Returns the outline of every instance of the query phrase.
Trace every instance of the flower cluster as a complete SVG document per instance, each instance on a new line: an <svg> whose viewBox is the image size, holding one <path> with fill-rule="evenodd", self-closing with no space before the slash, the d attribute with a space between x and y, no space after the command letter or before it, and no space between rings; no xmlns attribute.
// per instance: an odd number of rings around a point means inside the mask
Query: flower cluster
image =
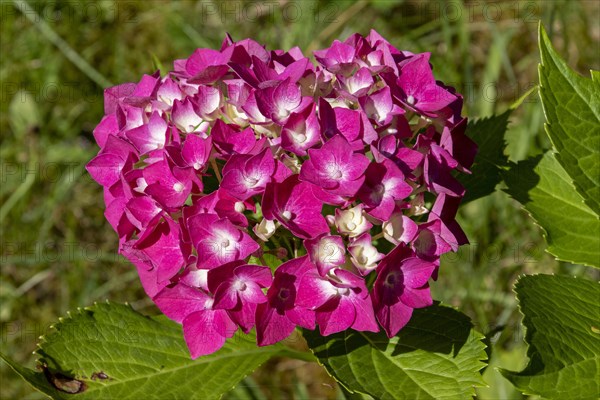
<svg viewBox="0 0 600 400"><path fill-rule="evenodd" d="M185 338L193 358L216 351L239 329L246 333L255 327L259 346L268 345L286 338L297 325L327 335L348 329L377 332L381 326L391 338L410 320L413 309L432 304L428 281L437 277L440 255L468 242L454 217L465 190L455 177L455 170L468 173L476 152L476 145L465 135L466 119L461 117L462 96L434 79L428 53L416 54L398 50L373 30L366 38L356 34L315 53L315 65L298 49L269 51L251 39L234 42L227 36L220 50L198 49L189 58L174 61L174 70L162 78L159 73L144 76L139 82L119 85L105 91L105 115L93 133L101 151L86 167L94 179L104 187L105 216L120 237L120 252L136 266L145 290L165 315L182 324Z"/></svg>

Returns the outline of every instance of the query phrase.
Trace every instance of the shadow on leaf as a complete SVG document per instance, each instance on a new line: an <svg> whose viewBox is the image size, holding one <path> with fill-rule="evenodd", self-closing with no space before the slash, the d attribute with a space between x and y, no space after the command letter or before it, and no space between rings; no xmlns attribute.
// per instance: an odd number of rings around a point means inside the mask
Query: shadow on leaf
<svg viewBox="0 0 600 400"><path fill-rule="evenodd" d="M542 159L543 155L539 155L517 163L510 163L510 169L504 173L504 179L509 189L504 189L504 191L511 195L517 201L524 205L531 201L529 194L529 191L536 187L540 181L540 176L534 171Z"/></svg>
<svg viewBox="0 0 600 400"><path fill-rule="evenodd" d="M419 350L438 353L451 354L456 357L471 333L472 324L467 316L451 308L442 306L437 303L431 306L423 309L416 309L409 323L394 337L390 339L384 333L358 332L350 330L322 338L317 331L304 330L304 336L315 351L315 355L319 358L327 358L347 355L365 346L370 346L384 352L391 346L394 346L392 356ZM326 343L324 347L319 346Z"/></svg>
<svg viewBox="0 0 600 400"><path fill-rule="evenodd" d="M443 307L437 303L429 307L422 309L415 309L412 317L409 323L396 336L398 340L393 352L392 356L420 349L425 351L438 353L451 354L456 357L461 349L468 339L471 332L472 325L470 319L465 315L458 311L448 307Z"/></svg>

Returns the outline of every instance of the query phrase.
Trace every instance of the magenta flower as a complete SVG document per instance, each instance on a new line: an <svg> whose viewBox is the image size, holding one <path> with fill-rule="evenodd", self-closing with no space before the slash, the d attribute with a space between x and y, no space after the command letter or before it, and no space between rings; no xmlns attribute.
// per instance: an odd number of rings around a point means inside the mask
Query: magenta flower
<svg viewBox="0 0 600 400"><path fill-rule="evenodd" d="M457 178L458 173L469 173L478 147L465 133L467 120L461 116L463 97L434 78L428 55L398 50L374 30L366 37L356 34L315 53L316 65L297 48L270 51L251 38L236 42L228 35L219 50L197 49L189 58L174 61L173 70L161 78L160 72L105 90L105 115L92 133L101 150L85 168L103 188L106 219L119 236L119 250L137 269L143 288L166 316L183 325L184 338L193 358L217 351L239 327L245 334L256 328L258 345L270 345L285 338L298 326L314 330L317 323L323 336L350 329L377 332L380 326L392 337L409 321L413 309L430 305L429 278L437 274L441 255L468 242L455 217L465 190ZM284 262L275 268L268 254Z"/></svg>
<svg viewBox="0 0 600 400"><path fill-rule="evenodd" d="M296 236L306 239L312 238L324 233L329 232L329 228L325 219L321 214L322 204L313 193L313 184L306 182L300 182L297 174L291 176L280 183L272 183L270 195L267 195L268 189L263 198L262 208L264 217L272 220L276 219Z"/></svg>
<svg viewBox="0 0 600 400"><path fill-rule="evenodd" d="M98 155L87 164L86 168L94 180L107 188L119 181L121 174L131 169L133 165L139 158L133 146L126 141L114 135L110 135L107 139L105 145Z"/></svg>
<svg viewBox="0 0 600 400"><path fill-rule="evenodd" d="M458 163L461 168L466 171L470 168L474 161L477 151L477 145L465 133L467 126L467 119L463 118L457 125L452 128L446 127L443 128L440 140L440 146L452 156Z"/></svg>
<svg viewBox="0 0 600 400"><path fill-rule="evenodd" d="M238 127L229 125L220 120L216 120L211 131L211 136L213 139L214 146L217 151L222 157L227 158L232 155L237 154L254 154L262 150L262 145L264 142L257 141L254 133L250 127L240 131Z"/></svg>
<svg viewBox="0 0 600 400"><path fill-rule="evenodd" d="M320 128L315 111L315 105L306 109L301 113L292 113L283 127L281 135L281 145L283 149L291 152L299 156L306 156L307 150L313 147L320 142Z"/></svg>
<svg viewBox="0 0 600 400"><path fill-rule="evenodd" d="M133 247L140 250L151 260L153 265L157 270L157 282L161 283L170 279L177 274L184 264L184 260L180 242L180 232L176 223L167 217L163 222L159 223L153 230L145 230L146 234L139 239Z"/></svg>
<svg viewBox="0 0 600 400"><path fill-rule="evenodd" d="M156 95L156 101L161 103L163 105L157 104L157 108L160 107L160 108L169 109L173 106L175 100L182 100L184 95L184 94L179 85L175 80L167 76L162 82L157 90Z"/></svg>
<svg viewBox="0 0 600 400"><path fill-rule="evenodd" d="M358 194L359 199L368 207L367 212L372 216L382 221L388 220L394 210L397 201L403 200L411 194L413 190L411 186L405 182L403 173L390 159L385 159L380 163L371 163L368 168L365 174L366 178L365 182Z"/></svg>
<svg viewBox="0 0 600 400"><path fill-rule="evenodd" d="M127 258L136 268L140 281L145 292L149 297L153 297L169 284L169 281L158 282L157 274L158 270L154 266L150 258L140 250L134 249L133 246L136 243L133 241L130 241L123 243L120 249L121 254Z"/></svg>
<svg viewBox="0 0 600 400"><path fill-rule="evenodd" d="M272 278L270 268L253 265L243 265L242 262L233 262L214 269L210 270L208 274L208 288L214 295L214 299L213 308L227 310L230 317L246 334L254 327L256 310L257 305L266 302L267 298L261 289L271 286Z"/></svg>
<svg viewBox="0 0 600 400"><path fill-rule="evenodd" d="M205 138L192 134L188 134L181 150L181 155L187 166L191 167L197 171L202 171L209 161L212 146L212 136Z"/></svg>
<svg viewBox="0 0 600 400"><path fill-rule="evenodd" d="M272 177L275 172L275 161L269 148L256 155L233 155L228 161L223 169L223 180L220 186L231 195L242 200L246 200L250 197L259 193L264 192L266 185L270 182Z"/></svg>
<svg viewBox="0 0 600 400"><path fill-rule="evenodd" d="M329 49L314 51L315 58L332 73L345 75L351 73L356 67L355 57L356 49L352 46L342 42L335 40Z"/></svg>
<svg viewBox="0 0 600 400"><path fill-rule="evenodd" d="M174 124L179 130L186 133L197 132L203 132L208 128L209 124L205 122L196 112L192 100L187 97L184 101L176 100L174 102L171 116Z"/></svg>
<svg viewBox="0 0 600 400"><path fill-rule="evenodd" d="M455 96L437 83L433 75L429 62L430 53L425 53L411 57L405 61L400 63L400 75L397 81L398 88L400 89L400 99L403 103L412 108L430 115L430 113L438 111L445 107L455 100Z"/></svg>
<svg viewBox="0 0 600 400"><path fill-rule="evenodd" d="M185 63L185 72L181 71L187 76L190 83L201 84L213 83L227 73L229 69L228 65L233 49L232 47L228 47L225 51L221 52L209 49L197 49L189 58Z"/></svg>
<svg viewBox="0 0 600 400"><path fill-rule="evenodd" d="M431 212L428 218L428 222L439 220L440 224L439 236L447 243L448 243L453 251L457 251L459 246L469 243L467 237L455 218L462 198L449 196L440 193L433 206Z"/></svg>
<svg viewBox="0 0 600 400"><path fill-rule="evenodd" d="M192 170L178 167L173 165L164 155L162 159L146 167L143 171L143 177L146 185L144 192L152 197L166 208L177 208L182 206L190 194L192 189Z"/></svg>
<svg viewBox="0 0 600 400"><path fill-rule="evenodd" d="M390 87L385 86L369 95L366 95L359 98L359 103L368 117L378 125L383 126L391 123L394 117L405 113L405 111L397 105L393 103Z"/></svg>
<svg viewBox="0 0 600 400"><path fill-rule="evenodd" d="M195 112L205 121L211 121L220 115L219 111L222 104L222 96L221 92L218 88L209 86L199 85L193 100L193 104Z"/></svg>
<svg viewBox="0 0 600 400"><path fill-rule="evenodd" d="M233 337L237 327L229 317L226 311L213 308L214 300L204 292L184 284L178 284L171 288L167 287L157 294L153 299L160 310L169 318L183 325L184 338L193 359L215 352L223 346L227 338Z"/></svg>
<svg viewBox="0 0 600 400"><path fill-rule="evenodd" d="M401 243L407 244L413 241L417 234L418 230L418 226L412 219L405 215L400 210L392 214L388 220L383 223L382 228L384 236L389 242L397 245Z"/></svg>
<svg viewBox="0 0 600 400"><path fill-rule="evenodd" d="M447 194L456 197L461 197L465 194L465 189L455 177L451 173L452 170L457 168L459 164L446 150L434 143L429 143L429 153L425 156L423 164L423 177L428 188L433 192L437 194ZM426 149L426 146L421 147Z"/></svg>
<svg viewBox="0 0 600 400"><path fill-rule="evenodd" d="M226 218L234 224L243 227L248 227L248 220L244 214L246 210L255 211L256 209L255 204L248 200L243 201L233 197L224 190L221 189L216 192L212 192L216 194L216 200L212 206L207 208L207 210L214 210L220 218Z"/></svg>
<svg viewBox="0 0 600 400"><path fill-rule="evenodd" d="M345 255L346 252L343 240L341 236L323 235L313 239L308 239L303 242L311 261L317 268L319 273L323 276L336 267L340 266L345 263L346 259Z"/></svg>
<svg viewBox="0 0 600 400"><path fill-rule="evenodd" d="M125 83L108 88L104 90L104 109L106 115L115 114L118 108L124 100L127 97L133 93L137 85L138 84L132 83Z"/></svg>
<svg viewBox="0 0 600 400"><path fill-rule="evenodd" d="M167 140L167 124L164 119L160 116L158 112L154 112L150 117L148 123L132 129L125 133L126 137L132 142L141 155L154 150L160 149L164 147Z"/></svg>
<svg viewBox="0 0 600 400"><path fill-rule="evenodd" d="M240 230L227 219L219 217L215 214L204 213L188 218L187 223L191 238L191 241L198 253L198 268L210 269L229 262L244 259L261 247L252 240L248 234Z"/></svg>
<svg viewBox="0 0 600 400"><path fill-rule="evenodd" d="M332 138L336 135L341 135L349 142L353 150L358 151L363 151L365 143L369 144L377 139L377 133L369 121L367 115L363 112L341 107L333 107L328 101L321 99L318 106L319 110L320 122L322 135L328 139Z"/></svg>
<svg viewBox="0 0 600 400"><path fill-rule="evenodd" d="M302 166L300 174L300 179L304 181L310 182L332 193L337 195L350 197L355 195L364 182L364 173L369 163L368 158L359 153L353 153L352 149L347 141L342 136L338 135L328 141L319 149L309 150L309 158Z"/></svg>
<svg viewBox="0 0 600 400"><path fill-rule="evenodd" d="M297 325L313 330L315 326L315 313L305 308L295 306L300 281L305 273L314 268L306 256L289 261L279 266L276 271L273 282L267 293L268 301L258 305L256 319L257 341L260 346L272 344L288 337Z"/></svg>
<svg viewBox="0 0 600 400"><path fill-rule="evenodd" d="M162 215L163 211L162 207L154 200L148 196L139 196L137 197L133 197L127 201L124 211L127 215L129 221L140 231L144 230L150 226L156 224Z"/></svg>
<svg viewBox="0 0 600 400"><path fill-rule="evenodd" d="M414 179L413 173L423 164L424 157L423 153L405 146L402 141L405 131L411 136L412 133L405 119L401 119L405 122L397 133L384 136L370 146L376 162L381 162L386 159L392 160L400 169L405 176Z"/></svg>
<svg viewBox="0 0 600 400"><path fill-rule="evenodd" d="M393 337L410 319L414 308L423 308L432 304L428 281L437 266L433 264L415 257L401 244L391 252L380 262L378 274L373 290L373 303L377 319L389 337Z"/></svg>
<svg viewBox="0 0 600 400"><path fill-rule="evenodd" d="M109 115L105 115L97 126L93 129L93 135L98 145L101 149L104 148L109 137L114 137L119 132L119 128L116 116L114 113Z"/></svg>
<svg viewBox="0 0 600 400"><path fill-rule="evenodd" d="M285 124L292 112L299 113L310 104L311 99L307 97L302 97L300 88L288 78L280 82L274 81L272 85L264 88L258 89L256 92L257 107L264 116L281 125Z"/></svg>
<svg viewBox="0 0 600 400"><path fill-rule="evenodd" d="M344 94L349 94L348 98L353 99L366 95L374 84L373 78L369 69L365 67L359 69L356 73L348 77L342 76L338 78L341 85L340 92Z"/></svg>
<svg viewBox="0 0 600 400"><path fill-rule="evenodd" d="M452 248L451 244L445 241L441 236L442 224L438 218L418 226L418 232L412 246L417 255L424 259L431 260L436 260L443 254L449 252Z"/></svg>
<svg viewBox="0 0 600 400"><path fill-rule="evenodd" d="M297 306L315 310L316 321L319 326L320 332L324 336L343 331L350 328L359 331L379 332L379 328L376 322L370 296L363 279L343 269L336 269L331 276L323 277L314 268L303 275L298 294Z"/></svg>

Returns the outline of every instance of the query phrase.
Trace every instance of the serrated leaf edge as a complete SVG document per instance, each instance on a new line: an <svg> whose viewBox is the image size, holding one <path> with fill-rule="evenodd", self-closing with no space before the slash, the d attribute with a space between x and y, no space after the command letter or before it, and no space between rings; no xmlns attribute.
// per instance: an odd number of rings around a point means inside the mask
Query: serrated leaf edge
<svg viewBox="0 0 600 400"><path fill-rule="evenodd" d="M471 319L469 317L469 320L471 327L470 331L476 341L483 346L480 351L480 356L484 357L478 359L479 368L470 371L474 372L479 372L488 365L489 358L485 351L488 347L486 343L483 342L485 335L475 329ZM317 361L318 365L322 366L329 376L332 378L346 390L353 394L357 393L367 395L373 397L373 394L356 389L352 389L330 372L326 365L320 361L312 347L309 346L309 349ZM471 390L468 394L476 395L476 387L489 387L489 386L480 373L478 383L471 385ZM457 307L439 302L439 306L446 307L462 313ZM357 331L357 332L362 334L362 332ZM369 341L368 338L364 337Z"/></svg>
<svg viewBox="0 0 600 400"><path fill-rule="evenodd" d="M599 266L580 261L575 261L567 257L562 257L556 254L550 249L550 245L548 241L548 234L547 230L543 227L526 207L518 200L511 195L505 188L501 190L508 195L512 199L520 205L520 209L526 212L535 225L541 230L542 236L546 245L544 251L553 256L555 261L560 261L567 262L573 264L583 265L589 267L595 268L599 268ZM553 150L548 150L555 159L557 152ZM571 186L575 189L574 185L572 181L567 181ZM585 203L582 199L582 204L589 208ZM507 172L509 170L505 170L503 174ZM559 164L561 168L565 169L560 164ZM567 172L567 176L571 179L569 175ZM532 274L535 275L541 275L539 274ZM577 192L580 196L579 192Z"/></svg>
<svg viewBox="0 0 600 400"><path fill-rule="evenodd" d="M538 65L538 82L539 88L538 93L544 115L544 130L552 145L553 151L553 155L561 167L565 170L566 174L569 178L569 182L580 196L582 204L589 208L598 217L600 217L586 201L586 195L583 189L571 176L565 166L559 151L558 151L553 139L549 132L549 128L552 124L550 123L547 115L546 106L543 101L542 92L545 88L542 83L542 70L549 67L544 64L545 55L543 49L550 54L553 62L561 64L566 70L583 79L588 79L581 76L571 69L554 48L551 41L546 32L541 21L538 23L538 42L540 49L540 62ZM589 80L593 82L594 70L591 71ZM567 261L573 263L578 263L571 261ZM587 264L582 265L591 266Z"/></svg>
<svg viewBox="0 0 600 400"><path fill-rule="evenodd" d="M535 274L522 274L518 276L513 285L512 290L518 300L517 304L517 308L522 317L521 324L525 330L525 335L522 340L527 344L527 348L528 364L530 359L528 353L532 343L526 342L528 327L523 322L526 316L522 308L517 288L523 280L538 276L546 276L557 277L561 276L554 273L550 274L537 273ZM511 379L513 376L517 376L523 371L514 371L499 367L493 367L513 385L524 394L540 396L528 387L517 386ZM576 276L570 276L568 277L577 278ZM527 367L526 365L523 370Z"/></svg>
<svg viewBox="0 0 600 400"><path fill-rule="evenodd" d="M53 334L60 334L60 327L70 320L74 320L73 313L71 310L66 311L66 317L58 317L58 322L48 326L54 331L42 336L38 337L39 341L36 345L37 349L32 352L32 354L40 356L36 351L42 349L44 344L48 343L46 336ZM113 305L113 304L126 306L133 311L143 316L131 306L131 304L127 302L123 303L112 303L107 299L100 304L95 301L92 306L77 307L76 313L83 316L85 311L96 311L99 305ZM256 366L253 370L244 375L239 381L235 383L224 392L220 394L217 398L222 399L225 394L234 388L247 377L262 365L265 363L263 362ZM36 391L42 393L50 398L52 397L42 391L26 379L9 363L8 363L11 368ZM38 357L35 361L37 366L43 365L43 357ZM277 351L273 351L273 353L269 358L273 357L277 355ZM87 379L77 377L76 379L80 379L87 380ZM6 360L3 356L2 358Z"/></svg>

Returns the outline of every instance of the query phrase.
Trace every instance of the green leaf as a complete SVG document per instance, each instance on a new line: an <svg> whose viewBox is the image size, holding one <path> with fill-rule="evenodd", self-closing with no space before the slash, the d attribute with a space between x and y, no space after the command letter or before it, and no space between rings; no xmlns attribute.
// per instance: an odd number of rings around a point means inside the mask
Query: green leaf
<svg viewBox="0 0 600 400"><path fill-rule="evenodd" d="M466 133L478 146L478 152L473 166L471 175L461 174L458 178L466 189L466 193L463 200L463 204L488 195L494 192L496 185L502 181L501 168L508 164L508 159L503 153L505 146L504 136L508 125L511 110L508 110L502 114L469 122Z"/></svg>
<svg viewBox="0 0 600 400"><path fill-rule="evenodd" d="M530 361L524 370L518 373L501 369L502 374L519 389L527 394L536 394L548 399L598 399L600 395L600 384L598 378L600 374L600 284L586 279L561 276L543 275L535 275L522 277L516 284L515 288L524 317L523 322L527 329L525 340L529 345L528 354Z"/></svg>
<svg viewBox="0 0 600 400"><path fill-rule="evenodd" d="M588 79L581 76L571 70L555 51L541 23L538 36L541 55L541 63L539 67L540 85L540 93L546 117L546 130L557 152L556 159L574 181L575 187L585 202L596 214L600 215L600 84L597 79Z"/></svg>
<svg viewBox="0 0 600 400"><path fill-rule="evenodd" d="M479 371L486 365L480 360L486 360L485 346L482 342L483 335L473 330L470 320L467 316L451 308L436 304L428 308L415 310L410 322L395 337L388 339L384 332L377 334L365 332L348 331L324 337L317 332L305 330L304 335L314 354L331 375L350 391L367 394L377 399L471 399L475 392L473 387L484 385Z"/></svg>
<svg viewBox="0 0 600 400"><path fill-rule="evenodd" d="M238 334L228 341L222 349L211 355L191 360L179 325L164 318L149 318L124 305L105 303L82 309L57 323L53 332L44 338L37 351L40 356L38 363L39 372L18 365L2 356L13 369L34 387L54 398L60 399L67 398L95 399L99 398L140 399L188 398L193 399L218 399L257 367L274 355L288 354L283 344L259 348L250 335Z"/></svg>
<svg viewBox="0 0 600 400"><path fill-rule="evenodd" d="M282 260L278 259L275 255L267 253L264 253L262 257L265 263L264 265L269 267L272 271L275 271L279 265L280 265L284 262ZM249 260L249 264L263 265L263 264L259 257L251 256Z"/></svg>
<svg viewBox="0 0 600 400"><path fill-rule="evenodd" d="M570 177L557 161L552 152L548 152L544 155L533 158L515 164L503 175L507 186L506 192L522 204L544 231L544 236L548 244L547 251L563 261L583 264L591 266L600 267L600 219L582 200L582 198L573 186Z"/></svg>

